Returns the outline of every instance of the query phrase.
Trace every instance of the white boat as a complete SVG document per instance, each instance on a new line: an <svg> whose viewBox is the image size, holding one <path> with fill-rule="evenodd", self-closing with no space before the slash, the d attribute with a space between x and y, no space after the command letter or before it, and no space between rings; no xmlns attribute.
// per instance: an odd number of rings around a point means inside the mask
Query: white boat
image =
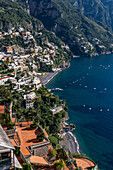
<svg viewBox="0 0 113 170"><path fill-rule="evenodd" d="M109 111L109 109L106 110Z"/></svg>
<svg viewBox="0 0 113 170"><path fill-rule="evenodd" d="M96 88L92 88L95 90L96 90Z"/></svg>
<svg viewBox="0 0 113 170"><path fill-rule="evenodd" d="M91 108L88 109L91 110Z"/></svg>
<svg viewBox="0 0 113 170"><path fill-rule="evenodd" d="M107 90L107 88L104 88L104 90Z"/></svg>
<svg viewBox="0 0 113 170"><path fill-rule="evenodd" d="M87 86L83 86L86 88L87 88Z"/></svg>
<svg viewBox="0 0 113 170"><path fill-rule="evenodd" d="M53 88L52 91L63 91L63 89L59 88Z"/></svg>
<svg viewBox="0 0 113 170"><path fill-rule="evenodd" d="M102 112L102 109L100 109L100 112Z"/></svg>
<svg viewBox="0 0 113 170"><path fill-rule="evenodd" d="M85 107L85 105L82 106Z"/></svg>

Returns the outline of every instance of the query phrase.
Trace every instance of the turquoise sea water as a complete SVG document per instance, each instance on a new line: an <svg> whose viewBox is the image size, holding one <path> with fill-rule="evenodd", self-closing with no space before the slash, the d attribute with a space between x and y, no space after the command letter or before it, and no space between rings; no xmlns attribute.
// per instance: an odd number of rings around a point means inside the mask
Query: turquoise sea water
<svg viewBox="0 0 113 170"><path fill-rule="evenodd" d="M71 67L61 72L49 82L46 86L49 88L54 88L58 87L63 89L63 91L54 93L59 95L61 99L66 99L68 108L69 118L69 122L76 124L76 129L73 133L76 137L78 141L80 148L80 152L83 152L95 161L98 162L99 168L102 170L113 170L113 55L104 55L100 56L91 58L79 58L73 59L71 63Z"/></svg>

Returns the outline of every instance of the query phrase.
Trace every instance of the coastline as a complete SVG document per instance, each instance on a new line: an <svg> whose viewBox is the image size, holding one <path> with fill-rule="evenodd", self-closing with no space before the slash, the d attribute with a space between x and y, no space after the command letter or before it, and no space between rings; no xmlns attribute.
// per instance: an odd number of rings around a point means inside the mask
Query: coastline
<svg viewBox="0 0 113 170"><path fill-rule="evenodd" d="M61 136L64 140L60 142L61 147L62 146L66 146L65 147L66 150L71 152L72 153L80 153L79 146L79 144L76 138L72 132L63 132L65 133L61 134ZM44 86L45 85L51 81L57 74L63 70L65 69L61 69L52 73L47 73L43 76L41 78L41 82Z"/></svg>
<svg viewBox="0 0 113 170"><path fill-rule="evenodd" d="M70 132L65 132L60 136L64 139L63 140L62 142L61 140L59 144L62 146L65 146L65 150L70 152L73 153L80 153L79 149L79 145L75 136Z"/></svg>
<svg viewBox="0 0 113 170"><path fill-rule="evenodd" d="M42 76L41 75L40 80L43 85L47 85L46 84L50 82L48 81L51 81L58 73L62 71L63 70L59 70L51 73L44 73L46 74Z"/></svg>

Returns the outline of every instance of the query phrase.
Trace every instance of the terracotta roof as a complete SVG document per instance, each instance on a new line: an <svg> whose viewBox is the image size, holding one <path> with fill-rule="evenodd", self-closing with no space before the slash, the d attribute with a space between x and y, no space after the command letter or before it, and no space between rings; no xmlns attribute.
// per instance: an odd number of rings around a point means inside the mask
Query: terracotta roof
<svg viewBox="0 0 113 170"><path fill-rule="evenodd" d="M20 147L20 149L24 156L25 155L29 155L30 153L27 149L26 147L30 147L29 146L45 142L48 140L44 140L43 142L38 142L37 139L36 130L35 129L31 129L30 126L25 127L15 126L19 136L21 142ZM26 124L24 121L24 126ZM38 130L37 131L38 133Z"/></svg>
<svg viewBox="0 0 113 170"><path fill-rule="evenodd" d="M13 123L15 123L15 118L11 118Z"/></svg>
<svg viewBox="0 0 113 170"><path fill-rule="evenodd" d="M17 146L16 141L15 143L14 139L10 139L10 140L13 145L13 146Z"/></svg>
<svg viewBox="0 0 113 170"><path fill-rule="evenodd" d="M26 155L30 155L31 154L27 148L25 147L27 146L20 146L20 150L24 156Z"/></svg>
<svg viewBox="0 0 113 170"><path fill-rule="evenodd" d="M45 129L43 129L45 136L48 137L48 135Z"/></svg>
<svg viewBox="0 0 113 170"><path fill-rule="evenodd" d="M35 156L31 156L30 158L30 162L35 164L48 165L48 164L44 158L43 157Z"/></svg>
<svg viewBox="0 0 113 170"><path fill-rule="evenodd" d="M4 110L5 109L4 105L0 105L0 113L5 113Z"/></svg>
<svg viewBox="0 0 113 170"><path fill-rule="evenodd" d="M82 167L83 170L85 170L91 167L94 167L95 165L91 160L84 158L75 158L76 162L78 167Z"/></svg>

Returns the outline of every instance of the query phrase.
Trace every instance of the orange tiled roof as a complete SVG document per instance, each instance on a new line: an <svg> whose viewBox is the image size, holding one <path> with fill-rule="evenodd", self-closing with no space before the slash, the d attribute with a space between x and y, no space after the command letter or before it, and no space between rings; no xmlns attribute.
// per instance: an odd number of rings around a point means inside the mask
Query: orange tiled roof
<svg viewBox="0 0 113 170"><path fill-rule="evenodd" d="M20 146L20 150L24 156L26 155L30 155L31 154L27 148L25 147L27 146Z"/></svg>
<svg viewBox="0 0 113 170"><path fill-rule="evenodd" d="M4 109L5 109L4 105L0 105L0 113L4 113Z"/></svg>
<svg viewBox="0 0 113 170"><path fill-rule="evenodd" d="M31 156L30 158L30 162L36 164L48 165L48 164L44 158L43 157L35 156Z"/></svg>
<svg viewBox="0 0 113 170"><path fill-rule="evenodd" d="M8 78L10 78L10 76L6 76L8 77L1 77L0 80Z"/></svg>
<svg viewBox="0 0 113 170"><path fill-rule="evenodd" d="M26 147L30 147L28 146L37 144L42 143L42 142L38 142L37 139L36 130L38 135L38 130L32 129L31 130L30 126L25 127L15 126L19 136L21 142L20 147L20 149L24 156L25 155L30 155L30 152L28 151ZM26 124L24 121L24 126ZM48 140L44 140L43 143L44 142Z"/></svg>
<svg viewBox="0 0 113 170"><path fill-rule="evenodd" d="M17 145L14 140L15 139L10 139L10 140L13 145L13 146L17 146Z"/></svg>
<svg viewBox="0 0 113 170"><path fill-rule="evenodd" d="M15 118L11 118L13 123L15 123Z"/></svg>
<svg viewBox="0 0 113 170"><path fill-rule="evenodd" d="M43 129L45 136L48 137L48 135L45 129Z"/></svg>
<svg viewBox="0 0 113 170"><path fill-rule="evenodd" d="M31 127L16 127L17 130L21 141L21 145L23 145L29 147L30 145L39 144L37 143L41 143L43 142L38 142L37 139L37 135L35 133L36 130L34 129L29 128Z"/></svg>
<svg viewBox="0 0 113 170"><path fill-rule="evenodd" d="M82 167L83 170L85 170L91 167L94 167L95 165L91 160L84 158L75 158L76 162L78 167Z"/></svg>

